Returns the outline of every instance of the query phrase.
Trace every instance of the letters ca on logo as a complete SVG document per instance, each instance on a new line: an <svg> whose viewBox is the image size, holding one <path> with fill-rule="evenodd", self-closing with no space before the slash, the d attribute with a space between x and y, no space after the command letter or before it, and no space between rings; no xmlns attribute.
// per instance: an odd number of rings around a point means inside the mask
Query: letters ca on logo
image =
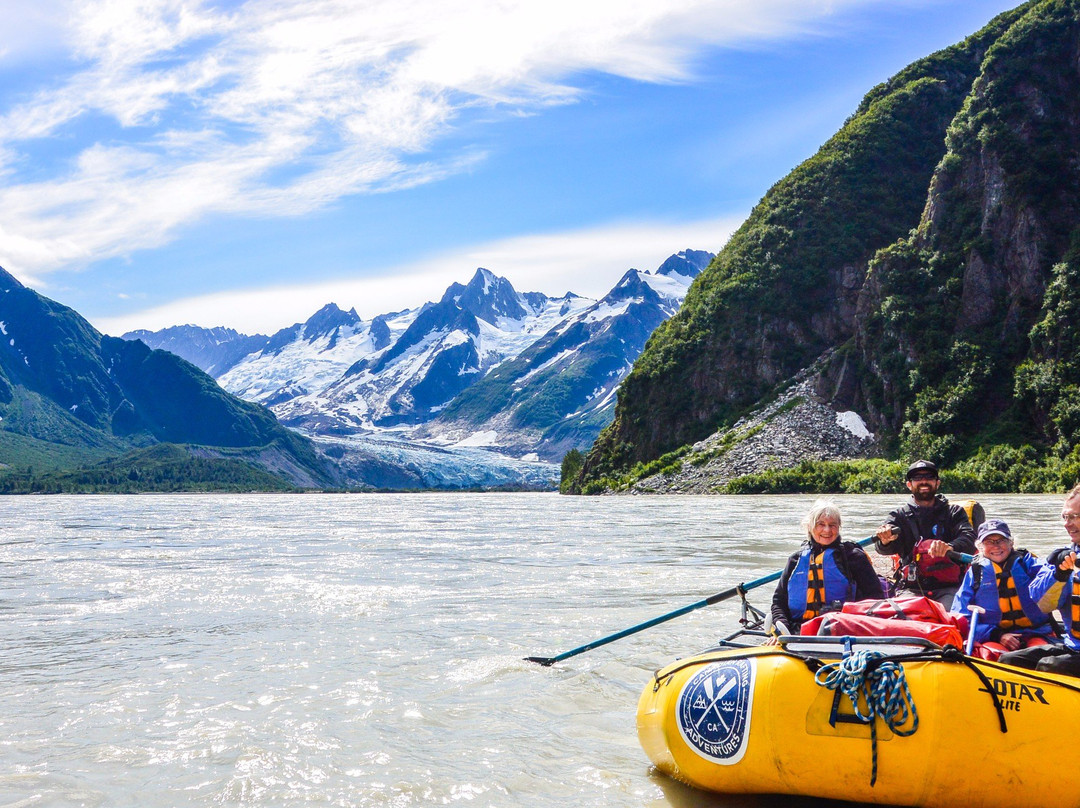
<svg viewBox="0 0 1080 808"><path fill-rule="evenodd" d="M756 667L754 660L734 659L713 663L694 674L684 685L677 702L677 723L682 737L693 750L706 759L724 765L735 764L741 760L745 751L750 730L753 690Z"/></svg>

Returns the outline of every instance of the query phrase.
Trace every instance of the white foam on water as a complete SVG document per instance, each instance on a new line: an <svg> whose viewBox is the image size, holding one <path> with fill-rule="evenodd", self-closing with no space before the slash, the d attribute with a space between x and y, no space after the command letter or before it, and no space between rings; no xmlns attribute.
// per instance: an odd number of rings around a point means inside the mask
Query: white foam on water
<svg viewBox="0 0 1080 808"><path fill-rule="evenodd" d="M546 494L418 494L329 496L175 496L0 498L0 647L4 676L0 677L0 804L153 808L223 805L472 806L663 806L672 801L637 743L634 720L637 698L657 667L710 645L739 618L737 604L723 603L544 668L522 658L555 655L781 567L804 535L798 525L813 497L578 498ZM1059 497L979 497L1043 556L1061 537ZM849 535L869 535L900 497L837 497ZM750 602L767 606L771 591Z"/></svg>

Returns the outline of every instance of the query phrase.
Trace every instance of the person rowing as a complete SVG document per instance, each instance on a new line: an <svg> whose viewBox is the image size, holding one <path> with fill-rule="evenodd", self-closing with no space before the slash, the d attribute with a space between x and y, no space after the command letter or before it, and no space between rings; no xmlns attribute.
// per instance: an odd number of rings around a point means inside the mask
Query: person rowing
<svg viewBox="0 0 1080 808"><path fill-rule="evenodd" d="M975 555L975 530L964 508L950 503L939 491L941 483L936 465L932 461L918 460L907 469L905 485L911 494L911 501L892 512L877 533L875 548L879 554L898 556L897 572L891 594L908 593L928 596L949 609L965 569L946 556L949 551Z"/></svg>
<svg viewBox="0 0 1080 808"><path fill-rule="evenodd" d="M848 601L867 599L882 599L885 595L882 585L867 555L858 544L841 540L841 514L836 505L826 500L817 500L803 520L803 526L807 533L807 541L789 559L775 590L771 611L770 642L775 643L778 635L798 633L801 624L827 611L835 611Z"/></svg>

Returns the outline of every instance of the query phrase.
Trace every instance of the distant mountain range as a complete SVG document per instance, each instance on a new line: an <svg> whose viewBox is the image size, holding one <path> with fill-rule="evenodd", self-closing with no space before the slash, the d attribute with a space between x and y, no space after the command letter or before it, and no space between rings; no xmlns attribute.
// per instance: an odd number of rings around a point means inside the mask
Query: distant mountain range
<svg viewBox="0 0 1080 808"><path fill-rule="evenodd" d="M350 437L314 440L280 424L270 409L227 393L206 372L173 353L101 334L76 312L25 287L0 268L0 493L68 493L172 491L270 491L304 489L551 488L559 470L551 464L515 460L480 449L447 449L410 442L398 436L366 440ZM186 344L208 362L230 362L229 353L245 338L219 328ZM185 330L172 330L166 337L175 347ZM209 356L222 347L220 357Z"/></svg>
<svg viewBox="0 0 1080 808"><path fill-rule="evenodd" d="M123 336L179 355L213 375L227 392L268 406L282 423L321 440L361 435L383 435L377 443L384 446L386 430L437 447L488 447L512 456L557 461L570 448L588 446L612 416L615 391L655 327L676 312L692 281L714 257L710 252L687 250L671 256L654 273L630 269L608 295L597 301L569 293L559 298L516 291L510 282L481 267L467 284L453 283L436 303L365 319L330 302L308 319L269 336L245 335L227 328L175 327L156 332L134 331Z"/></svg>
<svg viewBox="0 0 1080 808"><path fill-rule="evenodd" d="M247 336L225 327L206 329L186 325L167 328L157 332L139 330L123 335L124 340L140 339L153 348L168 351L180 356L213 376L221 375L250 353L264 348L268 338L262 335Z"/></svg>

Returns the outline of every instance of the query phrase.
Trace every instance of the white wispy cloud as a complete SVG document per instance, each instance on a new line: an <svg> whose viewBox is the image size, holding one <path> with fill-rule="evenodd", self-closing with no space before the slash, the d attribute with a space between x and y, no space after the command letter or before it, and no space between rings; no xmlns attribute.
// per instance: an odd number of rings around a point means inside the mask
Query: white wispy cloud
<svg viewBox="0 0 1080 808"><path fill-rule="evenodd" d="M796 35L847 6L871 4L877 0L476 0L254 0L222 8L206 0L43 0L39 12L8 0L13 12L0 39L0 63L28 56L20 38L62 49L61 71L0 101L0 264L26 279L168 243L186 226L213 214L294 215L319 208L347 195L427 183L454 172L478 154L442 154L434 147L451 126L477 110L521 114L578 99L575 76L597 70L650 83L687 80L700 49ZM47 166L38 161L43 141L57 146Z"/></svg>
<svg viewBox="0 0 1080 808"><path fill-rule="evenodd" d="M114 336L138 329L156 330L174 325L193 324L208 327L224 325L246 333L269 333L307 318L329 301L345 309L354 307L363 318L422 305L426 301L438 298L452 282L466 283L477 267L484 267L509 279L518 291L541 291L556 297L568 291L596 299L607 293L629 267L652 271L672 253L685 248L717 252L741 221L741 216L680 223L621 222L602 227L566 232L520 236L449 252L420 261L386 269L376 275L310 284L294 284L197 296L118 317L91 318L97 328Z"/></svg>

